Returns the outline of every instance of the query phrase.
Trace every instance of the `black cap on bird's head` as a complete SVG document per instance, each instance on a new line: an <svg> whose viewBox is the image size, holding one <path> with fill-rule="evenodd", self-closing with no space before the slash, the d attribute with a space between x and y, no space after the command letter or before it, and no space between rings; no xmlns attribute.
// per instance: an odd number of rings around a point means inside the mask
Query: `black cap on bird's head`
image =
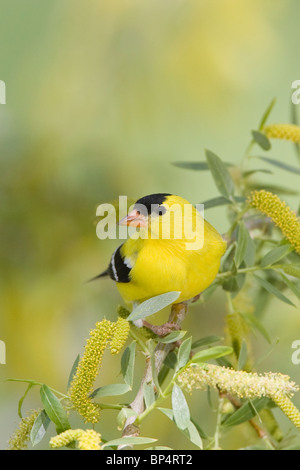
<svg viewBox="0 0 300 470"><path fill-rule="evenodd" d="M167 197L171 195L170 193L157 193L145 196L136 201L134 205L133 210L124 218L119 222L119 225L130 225L138 227L146 226L145 220L149 214L150 215L154 208L158 208L167 198Z"/></svg>

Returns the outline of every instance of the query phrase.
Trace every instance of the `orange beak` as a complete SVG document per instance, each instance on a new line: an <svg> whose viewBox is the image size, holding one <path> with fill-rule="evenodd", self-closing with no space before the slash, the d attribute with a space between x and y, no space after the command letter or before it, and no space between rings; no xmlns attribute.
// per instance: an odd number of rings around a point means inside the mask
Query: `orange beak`
<svg viewBox="0 0 300 470"><path fill-rule="evenodd" d="M118 222L118 225L123 225L137 227L147 227L148 223L147 222L147 217L146 217L137 210L131 210L133 211L129 212L127 216L126 216Z"/></svg>

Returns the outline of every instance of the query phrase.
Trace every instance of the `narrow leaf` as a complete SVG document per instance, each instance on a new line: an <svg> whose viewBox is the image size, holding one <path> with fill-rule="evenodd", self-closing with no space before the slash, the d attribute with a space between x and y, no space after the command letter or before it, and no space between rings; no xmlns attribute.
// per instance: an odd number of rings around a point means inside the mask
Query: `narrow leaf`
<svg viewBox="0 0 300 470"><path fill-rule="evenodd" d="M287 286L294 294L299 300L300 298L300 290L298 286L293 282L288 279L283 273L280 273L281 276L284 282Z"/></svg>
<svg viewBox="0 0 300 470"><path fill-rule="evenodd" d="M121 370L123 378L125 382L128 386L132 388L134 375L135 357L136 345L136 341L133 341L125 350L122 356L121 361Z"/></svg>
<svg viewBox="0 0 300 470"><path fill-rule="evenodd" d="M224 340L224 338L219 336L208 336L199 339L192 343L192 349L196 349L207 345L216 343L220 342Z"/></svg>
<svg viewBox="0 0 300 470"><path fill-rule="evenodd" d="M261 262L261 267L264 267L269 266L275 263L286 256L291 252L293 251L293 248L288 244L284 244L286 245L281 245L276 247L266 254L263 258Z"/></svg>
<svg viewBox="0 0 300 470"><path fill-rule="evenodd" d="M192 363L200 362L204 362L211 359L215 359L223 356L232 354L234 350L230 347L224 346L216 346L211 348L197 352L192 358L190 361Z"/></svg>
<svg viewBox="0 0 300 470"><path fill-rule="evenodd" d="M300 174L300 170L299 168L274 159L262 156L255 157L258 158L270 164L279 168L295 174Z"/></svg>
<svg viewBox="0 0 300 470"><path fill-rule="evenodd" d="M253 328L259 331L269 344L271 344L271 340L268 333L258 318L254 314L242 313L243 312L240 313L249 325Z"/></svg>
<svg viewBox="0 0 300 470"><path fill-rule="evenodd" d="M248 243L249 235L244 223L240 221L239 226L238 235L237 246L235 254L235 263L238 268L243 261L245 257L246 256Z"/></svg>
<svg viewBox="0 0 300 470"><path fill-rule="evenodd" d="M142 318L145 318L161 310L176 301L180 295L180 292L174 291L172 292L168 292L151 298L143 302L133 309L131 313L127 318L128 321L135 321Z"/></svg>
<svg viewBox="0 0 300 470"><path fill-rule="evenodd" d="M253 138L256 143L264 150L270 150L271 146L271 144L269 140L266 135L261 132L254 130L253 129L252 134Z"/></svg>
<svg viewBox="0 0 300 470"><path fill-rule="evenodd" d="M181 430L185 430L189 426L190 420L190 415L189 408L186 401L185 397L180 387L175 383L172 390L172 407L174 416L174 420L177 426Z"/></svg>
<svg viewBox="0 0 300 470"><path fill-rule="evenodd" d="M31 442L33 446L37 445L43 438L46 433L48 427L50 423L50 420L45 411L46 410L42 410L36 419L31 430L30 437Z"/></svg>
<svg viewBox="0 0 300 470"><path fill-rule="evenodd" d="M111 384L97 388L91 395L91 398L97 398L109 396L117 396L122 395L126 393L131 390L131 388L128 384L124 383L126 384Z"/></svg>
<svg viewBox="0 0 300 470"><path fill-rule="evenodd" d="M147 383L145 382L143 386L144 398L145 403L146 407L147 408L153 404L155 400L155 396L153 384L150 382L151 383Z"/></svg>
<svg viewBox="0 0 300 470"><path fill-rule="evenodd" d="M239 354L238 363L238 370L243 370L247 362L247 358L248 354L246 341L243 339Z"/></svg>
<svg viewBox="0 0 300 470"><path fill-rule="evenodd" d="M186 429L183 430L184 433L192 443L202 450L203 449L203 445L202 440L197 428L191 420L190 420Z"/></svg>
<svg viewBox="0 0 300 470"><path fill-rule="evenodd" d="M234 184L231 176L225 164L219 157L212 152L208 150L205 151L208 165L220 194L226 198L232 197L234 190Z"/></svg>
<svg viewBox="0 0 300 470"><path fill-rule="evenodd" d="M183 341L179 348L178 355L178 361L177 365L178 369L184 367L189 360L190 358L191 348L192 342L192 338L190 337Z"/></svg>
<svg viewBox="0 0 300 470"><path fill-rule="evenodd" d="M287 274L297 278L300 278L300 268L289 264L287 264L287 265L283 267L283 271Z"/></svg>
<svg viewBox="0 0 300 470"><path fill-rule="evenodd" d="M232 204L232 201L222 196L218 197L217 197L204 201L202 204L204 205L204 209L206 210L211 208L225 205Z"/></svg>
<svg viewBox="0 0 300 470"><path fill-rule="evenodd" d="M75 360L71 369L69 377L67 386L67 390L69 389L73 379L76 373L77 367L80 359L80 355L78 354Z"/></svg>
<svg viewBox="0 0 300 470"><path fill-rule="evenodd" d="M273 99L269 105L268 106L266 110L263 115L259 125L259 130L262 130L273 108L276 102L276 98L273 98Z"/></svg>
<svg viewBox="0 0 300 470"><path fill-rule="evenodd" d="M41 399L44 406L46 412L48 416L55 425L58 433L62 432L70 428L70 426L66 412L59 400L49 388L45 383L40 390Z"/></svg>
<svg viewBox="0 0 300 470"><path fill-rule="evenodd" d="M244 422L248 421L256 416L256 411L258 412L264 408L268 406L269 399L264 397L262 398L257 398L252 400L253 404L249 402L246 403L240 408L230 415L226 417L222 424L226 426L232 426L240 424Z"/></svg>
<svg viewBox="0 0 300 470"><path fill-rule="evenodd" d="M172 162L172 165L183 169L194 170L198 171L209 170L209 168L207 162L203 161L197 161L193 162Z"/></svg>
<svg viewBox="0 0 300 470"><path fill-rule="evenodd" d="M110 447L123 446L141 445L148 444L158 441L156 439L144 437L124 437L122 438L115 439L113 440L105 442L107 443L102 444L102 448Z"/></svg>
<svg viewBox="0 0 300 470"><path fill-rule="evenodd" d="M276 287L266 280L261 278L258 276L254 274L253 273L254 278L259 282L262 287L270 293L272 294L282 301L290 305L295 306L292 301L291 301L276 288Z"/></svg>
<svg viewBox="0 0 300 470"><path fill-rule="evenodd" d="M165 344L172 343L180 340L185 336L186 332L187 331L181 330L177 331L172 331L171 333L164 337L158 338L158 341Z"/></svg>

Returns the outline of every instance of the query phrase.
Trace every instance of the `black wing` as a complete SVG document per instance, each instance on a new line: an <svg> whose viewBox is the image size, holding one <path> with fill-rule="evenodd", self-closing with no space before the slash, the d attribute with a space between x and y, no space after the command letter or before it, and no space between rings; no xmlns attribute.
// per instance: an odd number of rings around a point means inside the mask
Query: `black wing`
<svg viewBox="0 0 300 470"><path fill-rule="evenodd" d="M110 264L107 270L107 274L114 280L117 282L126 283L130 282L131 278L130 279L130 274L131 268L126 264L125 259L121 253L121 249L122 245L113 253L110 263Z"/></svg>
<svg viewBox="0 0 300 470"><path fill-rule="evenodd" d="M89 280L88 282L93 281L102 277L108 276L116 282L127 283L131 281L130 274L131 268L126 264L125 259L121 253L122 244L113 254L109 265L107 269L103 272Z"/></svg>

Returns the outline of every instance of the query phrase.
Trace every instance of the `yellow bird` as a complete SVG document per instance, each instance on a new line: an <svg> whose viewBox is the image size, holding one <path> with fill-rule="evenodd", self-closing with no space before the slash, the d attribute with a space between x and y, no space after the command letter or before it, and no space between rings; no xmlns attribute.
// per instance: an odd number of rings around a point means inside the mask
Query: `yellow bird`
<svg viewBox="0 0 300 470"><path fill-rule="evenodd" d="M118 224L136 228L126 241L113 252L108 269L96 278L108 275L114 280L123 299L128 303L140 302L157 295L172 291L179 291L180 295L175 303L183 302L194 298L208 287L214 280L219 270L221 258L226 249L226 244L213 226L203 219L199 211L186 200L178 196L165 193L159 193L143 197L136 202L132 210Z"/></svg>

